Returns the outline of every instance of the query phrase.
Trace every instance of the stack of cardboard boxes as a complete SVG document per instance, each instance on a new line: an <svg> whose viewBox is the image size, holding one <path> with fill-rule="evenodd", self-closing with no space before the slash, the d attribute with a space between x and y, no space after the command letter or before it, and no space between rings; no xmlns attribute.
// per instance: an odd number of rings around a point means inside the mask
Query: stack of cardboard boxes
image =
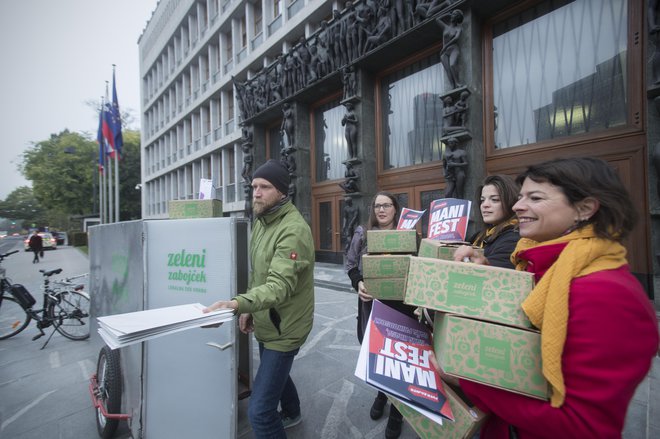
<svg viewBox="0 0 660 439"><path fill-rule="evenodd" d="M455 245L424 239L421 243L418 257L410 257L406 279L404 303L435 311L434 332L434 348L438 362L446 374L545 400L549 398L548 385L542 374L540 333L534 329L521 308L521 304L534 287L533 274L513 270L453 261ZM408 421L422 438L440 437L469 438L477 431L485 415L446 384L448 396L457 421L440 425L430 422L417 412L403 408L402 412Z"/></svg>
<svg viewBox="0 0 660 439"><path fill-rule="evenodd" d="M377 299L386 300L403 300L407 273L411 254L417 253L417 230L369 230L367 233L368 253L362 257L362 270L365 286L368 292Z"/></svg>

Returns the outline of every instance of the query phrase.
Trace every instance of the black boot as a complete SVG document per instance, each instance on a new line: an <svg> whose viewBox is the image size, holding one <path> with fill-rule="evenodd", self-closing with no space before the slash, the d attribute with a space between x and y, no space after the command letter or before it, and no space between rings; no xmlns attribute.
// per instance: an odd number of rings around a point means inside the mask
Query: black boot
<svg viewBox="0 0 660 439"><path fill-rule="evenodd" d="M370 416L372 420L376 420L381 418L387 401L387 397L383 394L379 392L374 401L371 408L370 412Z"/></svg>
<svg viewBox="0 0 660 439"><path fill-rule="evenodd" d="M401 413L392 404L390 411L388 421L385 432L386 439L397 439L401 435L403 419Z"/></svg>

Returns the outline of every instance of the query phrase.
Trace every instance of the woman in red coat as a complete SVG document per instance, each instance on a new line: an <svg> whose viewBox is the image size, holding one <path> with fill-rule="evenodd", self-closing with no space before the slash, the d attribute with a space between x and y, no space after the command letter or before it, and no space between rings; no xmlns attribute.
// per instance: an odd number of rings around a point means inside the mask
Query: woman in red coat
<svg viewBox="0 0 660 439"><path fill-rule="evenodd" d="M630 198L614 170L604 161L591 158L554 160L530 167L518 178L521 188L519 200L514 206L519 222L520 240L512 257L516 267L534 273L537 284L523 304L523 308L532 323L541 331L543 373L551 387L551 401L542 401L461 379L461 387L477 406L491 414L481 430L480 439L503 438L621 438L628 406L637 387L647 374L659 344L658 325L654 310L643 288L630 272L625 256L627 250L619 243L632 229L636 218Z"/></svg>

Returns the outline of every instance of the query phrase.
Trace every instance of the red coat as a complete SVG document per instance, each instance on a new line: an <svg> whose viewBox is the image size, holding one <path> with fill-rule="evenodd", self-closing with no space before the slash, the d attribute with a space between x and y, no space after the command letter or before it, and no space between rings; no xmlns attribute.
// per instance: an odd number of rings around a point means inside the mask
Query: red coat
<svg viewBox="0 0 660 439"><path fill-rule="evenodd" d="M654 309L642 287L625 265L615 270L600 271L573 280L571 284L567 333L562 359L562 368L566 391L565 403L559 408L552 408L550 403L461 379L461 385L467 396L479 407L492 415L482 428L480 439L508 438L509 424L515 425L519 439L542 438L554 439L559 438L621 438L628 406L637 387L648 373L659 344L658 324ZM519 255L529 261L528 270L535 273L537 281L554 262L566 243L530 249Z"/></svg>

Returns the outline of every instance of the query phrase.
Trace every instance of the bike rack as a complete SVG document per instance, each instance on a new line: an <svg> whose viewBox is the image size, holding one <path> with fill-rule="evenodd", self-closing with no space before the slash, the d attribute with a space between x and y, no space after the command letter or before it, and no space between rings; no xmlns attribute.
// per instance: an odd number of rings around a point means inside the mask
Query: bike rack
<svg viewBox="0 0 660 439"><path fill-rule="evenodd" d="M111 419L126 420L132 418L132 415L128 414L114 414L108 413L103 403L98 396L100 392L97 378L97 374L93 374L90 379L89 389L93 404L95 408L99 409L102 415L107 419Z"/></svg>

